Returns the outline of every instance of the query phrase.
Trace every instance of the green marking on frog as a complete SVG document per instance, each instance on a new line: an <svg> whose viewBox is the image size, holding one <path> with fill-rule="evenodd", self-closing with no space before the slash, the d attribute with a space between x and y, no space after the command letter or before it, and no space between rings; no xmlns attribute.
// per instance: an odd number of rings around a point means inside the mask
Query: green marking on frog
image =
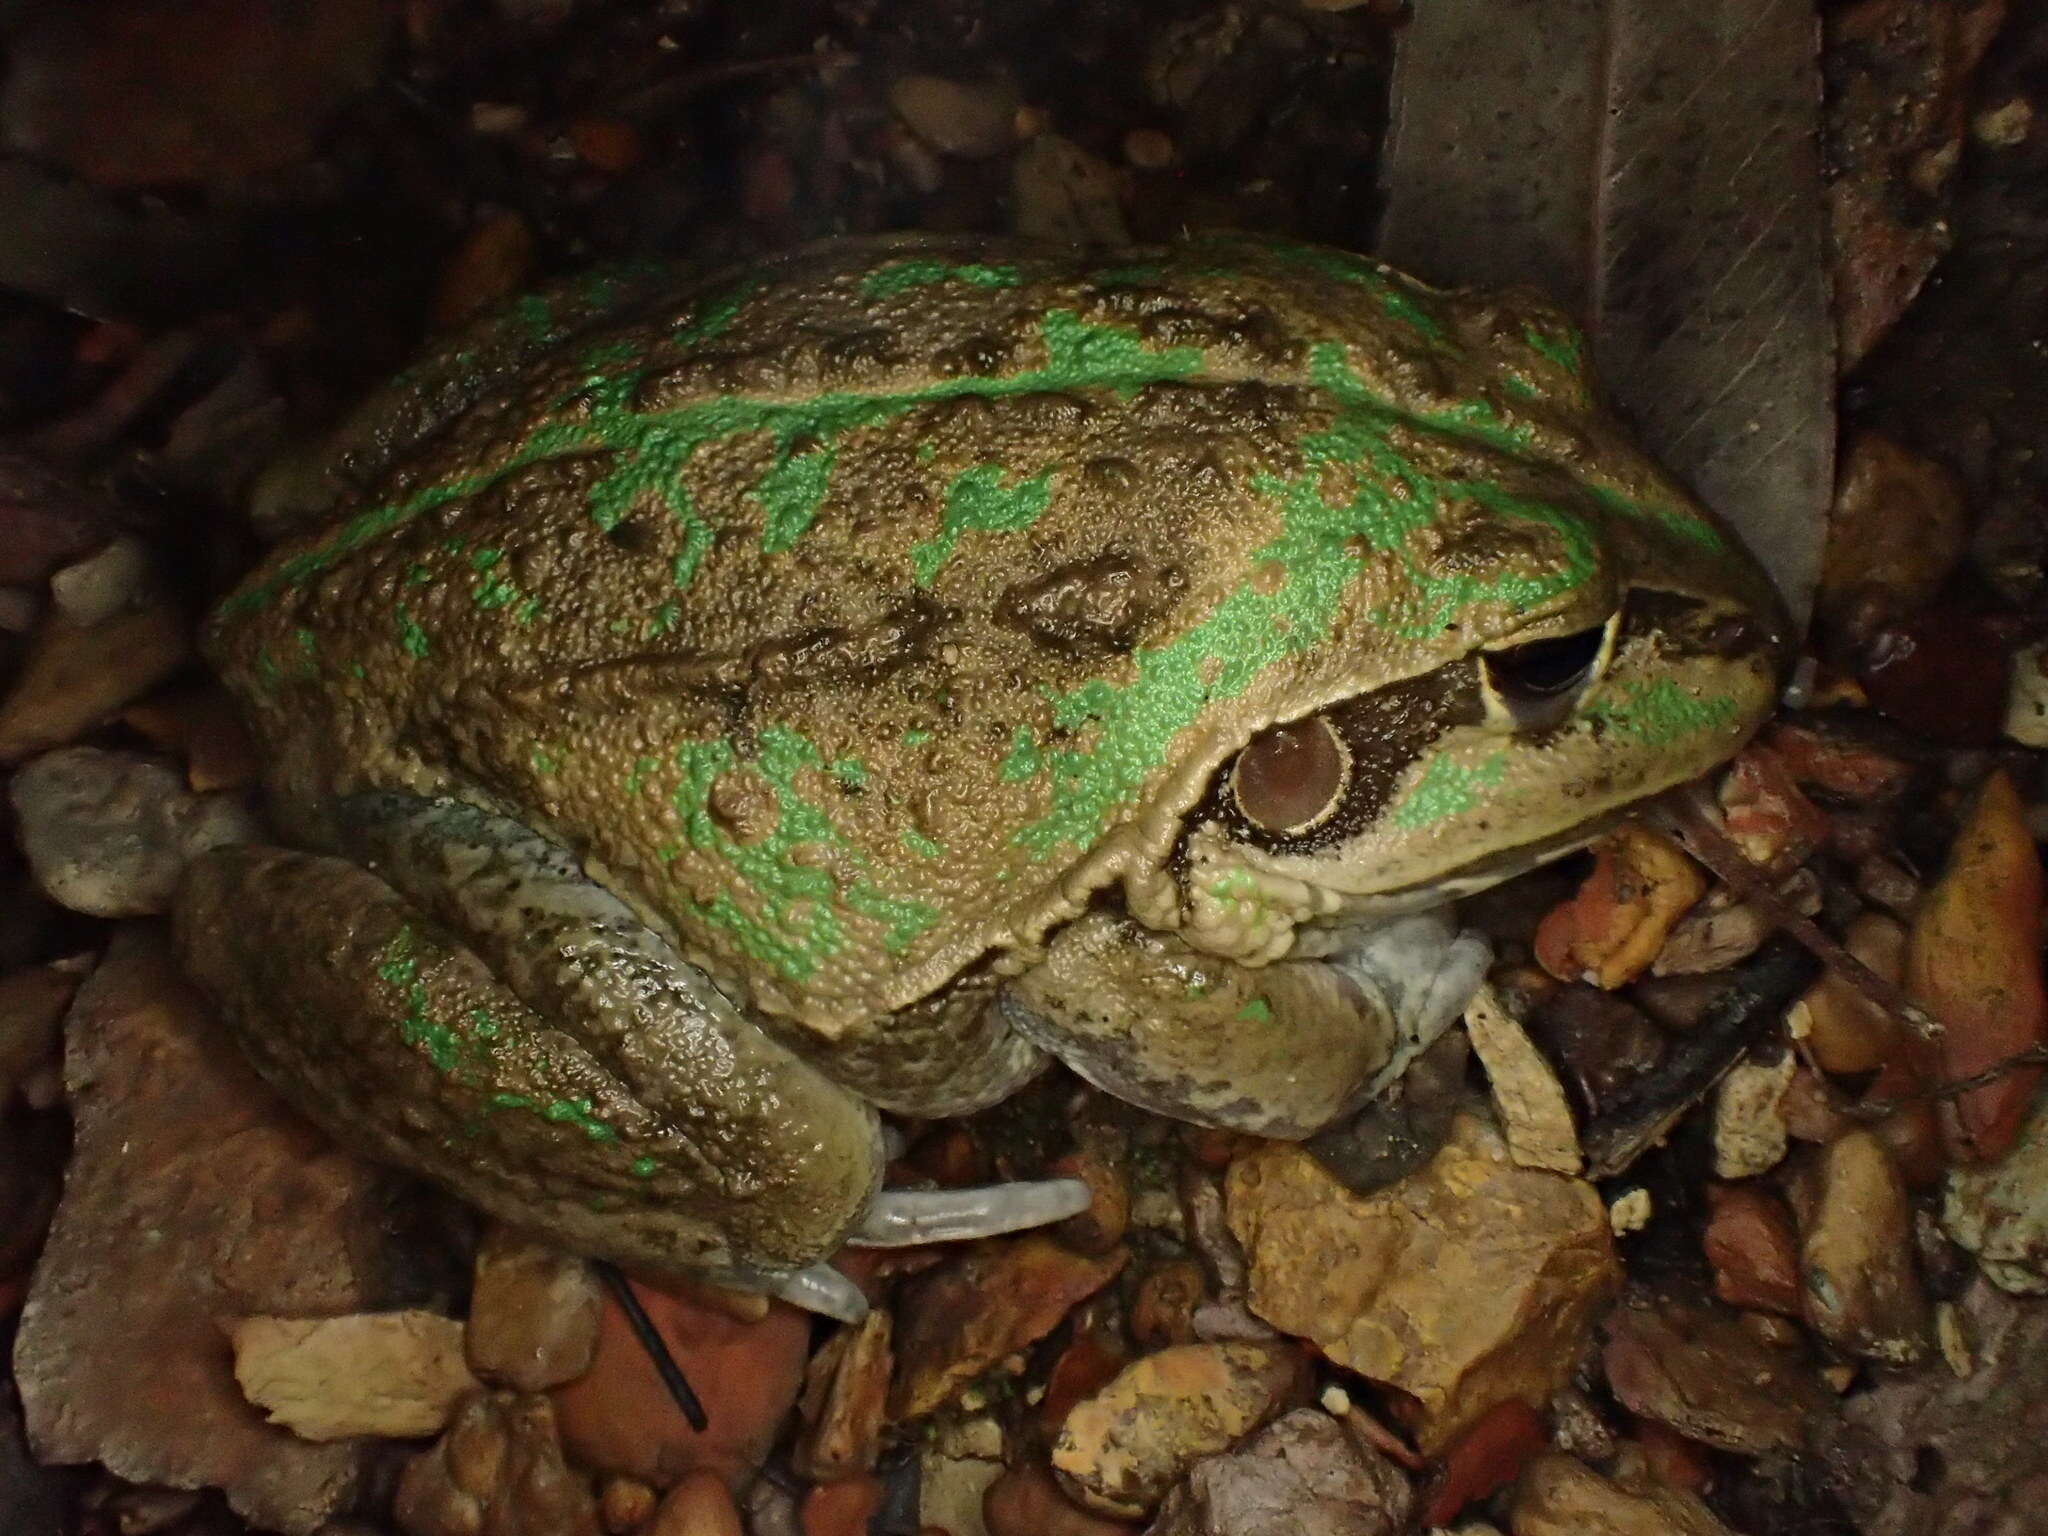
<svg viewBox="0 0 2048 1536"><path fill-rule="evenodd" d="M857 791L866 788L869 778L867 766L855 757L843 757L832 762L829 766L829 771L842 787L849 790Z"/></svg>
<svg viewBox="0 0 2048 1536"><path fill-rule="evenodd" d="M859 292L865 298L888 298L916 288L951 281L985 289L1016 287L1022 280L1014 265L980 263L954 264L932 257L910 257L887 263L866 274L859 282Z"/></svg>
<svg viewBox="0 0 2048 1536"><path fill-rule="evenodd" d="M410 926L401 927L384 948L377 970L378 977L401 994L406 1011L396 1022L402 1042L422 1054L443 1074L451 1074L458 1066L463 1043L454 1030L431 1017L427 987L419 978L419 961L414 951L415 937Z"/></svg>
<svg viewBox="0 0 2048 1536"><path fill-rule="evenodd" d="M783 724L760 731L752 754L743 761L728 738L683 744L674 755L682 778L671 799L691 847L720 856L733 872L735 885L752 892L757 908L748 911L728 888L706 900L683 897L692 913L731 932L750 956L794 981L802 982L846 943L842 907L885 925L884 946L897 953L939 920L937 908L890 894L847 867L865 868L869 860L846 840L822 808L799 792L795 781L800 772L830 772L822 754L807 738ZM775 795L775 824L763 835L741 842L728 835L709 808L717 779L742 768L758 776Z"/></svg>
<svg viewBox="0 0 2048 1536"><path fill-rule="evenodd" d="M650 1155L642 1155L634 1160L629 1166L629 1172L635 1177L644 1179L653 1177L659 1170L659 1161Z"/></svg>
<svg viewBox="0 0 2048 1536"><path fill-rule="evenodd" d="M626 792L630 795L639 795L648 775L661 766L659 760L652 757L639 757L635 762L625 781Z"/></svg>
<svg viewBox="0 0 2048 1536"><path fill-rule="evenodd" d="M220 608L223 618L253 611L372 542L451 502L462 500L539 461L602 450L614 453L616 466L590 489L586 504L592 521L607 532L643 501L665 506L694 537L699 516L679 479L684 466L705 444L761 432L773 438L773 462L749 492L763 509L763 547L786 550L806 531L828 486L831 444L845 433L891 421L925 405L967 397L999 399L1041 392L1097 388L1129 396L1149 385L1196 376L1204 366L1201 350L1189 345L1154 351L1126 328L1085 322L1070 310L1054 309L1042 316L1040 334L1048 355L1043 365L1007 375L953 377L894 393L829 392L796 401L724 395L668 410L641 410L630 404L639 376L629 370L589 394L584 410L539 426L497 464L356 515L311 547L282 560L267 578L238 589ZM686 585L710 540L708 528L700 546L677 557L677 585Z"/></svg>
<svg viewBox="0 0 2048 1536"><path fill-rule="evenodd" d="M764 553L782 553L794 546L813 521L825 495L836 452L828 449L783 459L757 482L750 495L762 506L764 516L761 546Z"/></svg>
<svg viewBox="0 0 2048 1536"><path fill-rule="evenodd" d="M1432 759L1419 780L1387 812L1388 821L1403 831L1418 831L1442 821L1477 809L1483 802L1483 792L1499 782L1508 766L1505 752L1468 767L1442 755Z"/></svg>
<svg viewBox="0 0 2048 1536"><path fill-rule="evenodd" d="M1446 334L1440 319L1428 308L1430 294L1371 259L1327 248L1278 240L1261 242L1261 246L1282 259L1337 280L1367 289L1388 315L1408 325L1432 342L1444 342Z"/></svg>
<svg viewBox="0 0 2048 1536"><path fill-rule="evenodd" d="M1531 322L1524 325L1523 338L1532 350L1576 377L1583 376L1585 365L1584 341L1576 327L1561 322L1553 333Z"/></svg>
<svg viewBox="0 0 2048 1536"><path fill-rule="evenodd" d="M553 1100L544 1105L530 1095L510 1092L500 1092L489 1096L487 1107L494 1110L527 1110L552 1123L572 1125L583 1131L590 1140L597 1142L615 1142L619 1140L617 1131L594 1114L592 1101L584 1098Z"/></svg>
<svg viewBox="0 0 2048 1536"><path fill-rule="evenodd" d="M686 349L714 339L728 329L746 305L765 286L765 278L750 276L719 294L699 302L688 321L679 326L674 334L676 344Z"/></svg>
<svg viewBox="0 0 2048 1536"><path fill-rule="evenodd" d="M1270 1022L1274 1015L1274 1011L1268 999L1261 995L1247 1000L1232 1017L1235 1021L1261 1024Z"/></svg>
<svg viewBox="0 0 2048 1536"><path fill-rule="evenodd" d="M504 551L495 547L476 550L469 558L469 563L480 579L470 589L471 600L476 607L485 611L492 611L510 604L520 596L518 589L511 581L503 568Z"/></svg>
<svg viewBox="0 0 2048 1536"><path fill-rule="evenodd" d="M413 618L405 604L401 603L396 606L395 616L401 649L416 659L423 659L429 654L430 643L427 631Z"/></svg>
<svg viewBox="0 0 2048 1536"><path fill-rule="evenodd" d="M905 828L900 835L900 839L905 847L922 858L930 859L940 857L945 851L943 845L926 835L913 828Z"/></svg>
<svg viewBox="0 0 2048 1536"><path fill-rule="evenodd" d="M1628 738L1650 747L1663 747L1689 738L1727 732L1742 716L1738 701L1725 697L1696 697L1668 678L1658 678L1651 682L1632 684L1621 698L1600 697L1588 702L1586 717Z"/></svg>
<svg viewBox="0 0 2048 1536"><path fill-rule="evenodd" d="M1164 263L1151 262L1147 263L1132 263L1097 269L1089 274L1089 280L1098 287L1113 288L1140 286L1160 282L1168 276L1168 269Z"/></svg>
<svg viewBox="0 0 2048 1536"><path fill-rule="evenodd" d="M1048 508L1051 501L1051 470L1007 486L1003 483L1006 470L999 464L973 465L956 476L949 487L940 531L933 539L914 545L909 554L917 586L927 587L954 552L961 534L968 532L1003 533L1027 530Z"/></svg>
<svg viewBox="0 0 2048 1536"><path fill-rule="evenodd" d="M917 746L925 744L933 740L933 734L930 730L918 729L908 729L903 732L900 739L904 746Z"/></svg>
<svg viewBox="0 0 2048 1536"><path fill-rule="evenodd" d="M680 618L680 604L671 598L658 605L649 619L645 633L646 638L658 638L674 629Z"/></svg>
<svg viewBox="0 0 2048 1536"><path fill-rule="evenodd" d="M559 769L559 760L543 748L536 746L530 751L530 762L536 773L545 776L555 774Z"/></svg>
<svg viewBox="0 0 2048 1536"><path fill-rule="evenodd" d="M999 777L1003 782L1014 783L1029 780L1044 771L1046 760L1029 726L1019 724L1015 727L1010 750L999 767Z"/></svg>

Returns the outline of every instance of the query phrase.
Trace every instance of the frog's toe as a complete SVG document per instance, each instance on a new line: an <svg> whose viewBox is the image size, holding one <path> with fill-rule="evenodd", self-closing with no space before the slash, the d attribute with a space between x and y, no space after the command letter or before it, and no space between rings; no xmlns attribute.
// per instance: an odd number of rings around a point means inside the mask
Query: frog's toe
<svg viewBox="0 0 2048 1536"><path fill-rule="evenodd" d="M849 1323L858 1323L866 1316L870 1305L859 1287L843 1273L827 1264L820 1263L798 1270L775 1274L740 1274L736 1280L742 1287L756 1290L800 1309Z"/></svg>
<svg viewBox="0 0 2048 1536"><path fill-rule="evenodd" d="M883 1190L874 1197L846 1241L860 1247L902 1247L942 1241L969 1240L1049 1224L1086 1211L1092 1198L1088 1185L1076 1178L1022 1181L967 1188L924 1190Z"/></svg>

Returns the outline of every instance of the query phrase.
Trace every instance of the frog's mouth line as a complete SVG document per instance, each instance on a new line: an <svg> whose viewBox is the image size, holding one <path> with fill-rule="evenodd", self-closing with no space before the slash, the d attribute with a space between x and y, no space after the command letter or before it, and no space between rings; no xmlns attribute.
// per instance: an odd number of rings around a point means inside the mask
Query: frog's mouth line
<svg viewBox="0 0 2048 1536"><path fill-rule="evenodd" d="M1425 882L1368 895L1346 898L1338 924L1347 924L1362 916L1390 918L1437 907L1478 893L1584 848L1638 811L1643 802L1637 801L1576 825L1545 840L1492 854Z"/></svg>

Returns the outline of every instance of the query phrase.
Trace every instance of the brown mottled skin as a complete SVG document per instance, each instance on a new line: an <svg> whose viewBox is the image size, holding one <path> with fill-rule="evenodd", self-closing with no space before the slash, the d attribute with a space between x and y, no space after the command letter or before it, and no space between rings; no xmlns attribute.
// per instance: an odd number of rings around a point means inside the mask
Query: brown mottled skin
<svg viewBox="0 0 2048 1536"><path fill-rule="evenodd" d="M343 431L281 498L330 520L278 549L215 618L210 649L263 747L278 829L306 855L231 854L194 878L180 930L266 1070L317 1113L510 1215L653 1267L793 1266L830 1249L870 1183L867 1109L766 1113L739 1091L688 1171L624 1177L614 1165L665 1131L596 1059L585 1098L620 1140L475 1111L500 1083L427 1067L373 961L405 921L434 932L440 909L381 922L311 980L276 953L313 937L271 898L236 917L247 878L318 884L334 860L367 857L336 808L369 791L476 806L561 847L792 1056L791 1092L940 1114L999 1097L1037 1065L1015 1008L1087 1073L1095 1038L1141 1034L1156 1108L1297 1135L1334 1105L1289 1085L1319 1038L1360 1037L1360 1070L1387 1057L1383 1023L1319 970L1362 926L1574 844L1620 808L1725 758L1771 707L1777 608L1759 569L1597 409L1568 324L1531 298L1441 293L1347 255L1238 237L1095 257L971 239L835 243L705 282L644 270L574 286L442 348ZM1349 796L1312 838L1265 836L1232 809L1229 762L1274 723L1345 709ZM1589 682L1540 730L1501 714L1482 653L1601 630L1618 611ZM1276 1018L1163 1011L1193 965ZM693 1179L727 1187L712 1236L662 1235ZM816 1206L796 1236L750 1236L746 1211L771 1199ZM1087 1012L1093 995L1146 999L1142 1032ZM361 1038L365 1012L387 1018L382 1043L330 1044L337 1017ZM376 904L323 909L325 941ZM1266 1000L1259 974L1303 973ZM432 1130L403 1122L438 1093ZM1244 1037L1247 1080L1223 1087Z"/></svg>

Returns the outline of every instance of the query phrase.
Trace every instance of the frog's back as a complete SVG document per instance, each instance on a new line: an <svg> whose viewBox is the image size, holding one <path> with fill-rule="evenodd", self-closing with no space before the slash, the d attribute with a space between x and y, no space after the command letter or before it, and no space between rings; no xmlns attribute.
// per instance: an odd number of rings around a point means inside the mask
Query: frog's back
<svg viewBox="0 0 2048 1536"><path fill-rule="evenodd" d="M915 1000L988 953L1022 946L1116 877L1136 892L1166 864L1182 815L1226 756L1263 725L1416 672L1592 582L1613 539L1694 536L1695 511L1591 419L1569 332L1546 311L1437 294L1365 261L1317 249L1230 238L1098 261L972 239L833 245L642 303L630 320L587 328L405 454L346 520L280 551L224 608L215 643L276 763L274 786L316 839L319 804L362 786L458 793L506 808L577 847L621 894L673 926L692 955L771 1010L831 1031ZM1469 548L1477 517L1504 497L1566 508L1563 521L1486 518L1483 556Z"/></svg>

